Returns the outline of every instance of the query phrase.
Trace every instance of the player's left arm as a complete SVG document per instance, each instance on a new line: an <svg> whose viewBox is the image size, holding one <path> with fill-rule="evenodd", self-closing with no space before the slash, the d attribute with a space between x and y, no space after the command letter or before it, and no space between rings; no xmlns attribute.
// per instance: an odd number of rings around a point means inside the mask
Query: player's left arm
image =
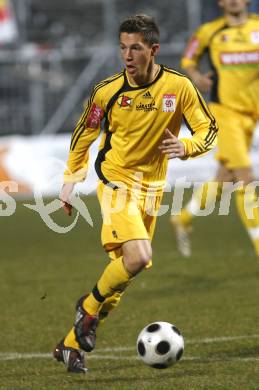
<svg viewBox="0 0 259 390"><path fill-rule="evenodd" d="M180 103L182 107L183 118L187 127L188 127L192 134L192 138L182 138L178 140L184 144L185 154L182 158L185 159L201 155L209 151L216 145L218 128L215 118L211 113L206 103L198 90L194 86L189 79L185 78L184 81L182 98Z"/></svg>

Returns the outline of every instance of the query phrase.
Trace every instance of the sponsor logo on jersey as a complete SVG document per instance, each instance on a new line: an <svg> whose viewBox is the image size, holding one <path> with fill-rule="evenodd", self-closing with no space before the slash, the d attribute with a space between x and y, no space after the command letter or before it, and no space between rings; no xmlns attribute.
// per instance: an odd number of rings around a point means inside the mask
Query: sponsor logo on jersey
<svg viewBox="0 0 259 390"><path fill-rule="evenodd" d="M176 106L176 95L174 94L165 94L163 95L162 104L162 111L165 112L175 112Z"/></svg>
<svg viewBox="0 0 259 390"><path fill-rule="evenodd" d="M102 119L104 115L104 111L97 105L94 102L87 118L86 123L87 127L96 129L97 128L98 128Z"/></svg>
<svg viewBox="0 0 259 390"><path fill-rule="evenodd" d="M259 50L255 51L247 52L225 53L221 53L220 58L221 64L226 65L231 65L250 64L255 64L259 63Z"/></svg>
<svg viewBox="0 0 259 390"><path fill-rule="evenodd" d="M152 111L156 111L157 109L155 101L150 102L152 103L145 104L141 102L136 106L136 110L140 111L141 110L145 112Z"/></svg>
<svg viewBox="0 0 259 390"><path fill-rule="evenodd" d="M259 31L254 31L252 32L251 33L251 39L252 43L257 44L259 44Z"/></svg>
<svg viewBox="0 0 259 390"><path fill-rule="evenodd" d="M153 99L153 98L150 92L148 90L145 94L144 93L142 97L145 99Z"/></svg>
<svg viewBox="0 0 259 390"><path fill-rule="evenodd" d="M132 106L133 99L125 95L121 95L121 97L120 95L117 101L118 106L119 104L119 107L123 108L127 108Z"/></svg>

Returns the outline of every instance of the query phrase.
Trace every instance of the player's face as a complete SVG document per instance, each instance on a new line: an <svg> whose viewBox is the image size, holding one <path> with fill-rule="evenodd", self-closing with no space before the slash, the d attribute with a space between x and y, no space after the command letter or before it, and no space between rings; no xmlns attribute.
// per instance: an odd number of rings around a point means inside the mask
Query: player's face
<svg viewBox="0 0 259 390"><path fill-rule="evenodd" d="M249 1L247 0L219 0L218 3L221 8L223 8L224 11L231 14L238 14L244 12L247 8Z"/></svg>
<svg viewBox="0 0 259 390"><path fill-rule="evenodd" d="M127 72L132 79L137 80L145 77L148 73L153 63L154 57L157 52L159 48L159 44L154 44L151 46L143 40L142 34L138 33L121 33L120 38L120 50L122 59L126 67Z"/></svg>

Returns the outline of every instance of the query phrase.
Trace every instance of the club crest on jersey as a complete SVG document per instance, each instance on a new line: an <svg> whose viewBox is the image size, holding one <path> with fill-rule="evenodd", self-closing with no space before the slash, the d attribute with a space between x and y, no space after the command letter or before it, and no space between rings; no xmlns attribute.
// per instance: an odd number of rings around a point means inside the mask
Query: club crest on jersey
<svg viewBox="0 0 259 390"><path fill-rule="evenodd" d="M133 99L125 95L121 95L121 97L120 95L117 101L118 106L119 104L119 107L124 108L128 108L132 106Z"/></svg>
<svg viewBox="0 0 259 390"><path fill-rule="evenodd" d="M162 111L165 112L175 112L176 106L176 95L174 94L165 94L163 95L162 104Z"/></svg>

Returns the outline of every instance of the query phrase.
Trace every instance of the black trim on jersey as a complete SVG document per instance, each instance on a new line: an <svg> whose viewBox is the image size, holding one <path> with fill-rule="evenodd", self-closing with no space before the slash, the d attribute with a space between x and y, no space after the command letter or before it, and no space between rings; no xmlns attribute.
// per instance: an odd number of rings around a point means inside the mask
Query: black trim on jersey
<svg viewBox="0 0 259 390"><path fill-rule="evenodd" d="M202 98L200 93L197 88L189 77L172 69L168 68L164 68L164 70L170 73L177 75L181 77L183 77L189 80L192 84L196 92L200 103L204 111L211 121L215 124L215 119L213 115L211 113L209 109L205 103L204 104L203 98Z"/></svg>
<svg viewBox="0 0 259 390"><path fill-rule="evenodd" d="M217 128L214 129L210 127L210 129L208 133L205 138L205 146L206 148L211 144L213 143L217 135ZM195 134L185 116L183 114L183 118L187 128L188 128L192 135Z"/></svg>
<svg viewBox="0 0 259 390"><path fill-rule="evenodd" d="M94 88L89 100L87 104L87 106L78 124L75 129L71 139L70 150L74 150L75 147L79 139L85 128L85 120L92 106L93 101L96 94L99 89L108 84L116 80L122 76L124 72L121 72L97 84Z"/></svg>
<svg viewBox="0 0 259 390"><path fill-rule="evenodd" d="M104 146L98 153L95 163L95 168L98 178L106 185L114 189L115 190L119 188L118 186L108 180L103 174L101 169L101 165L104 160L105 162L105 156L108 151L113 147L111 147L111 143L112 131L111 133L108 129L106 132L106 137L105 141Z"/></svg>
<svg viewBox="0 0 259 390"><path fill-rule="evenodd" d="M213 73L212 77L211 78L212 82L212 86L210 91L208 94L209 100L215 102L219 102L218 91L218 81L219 79L217 70L212 61L212 59L209 48L207 46L203 53L203 57L206 57L208 64L209 68Z"/></svg>
<svg viewBox="0 0 259 390"><path fill-rule="evenodd" d="M197 93L198 98L201 105L205 113L208 117L210 120L209 130L205 138L205 146L207 147L212 144L217 135L218 129L215 118L214 117L211 113L208 107L205 103L200 93L196 87L194 86Z"/></svg>
<svg viewBox="0 0 259 390"><path fill-rule="evenodd" d="M191 127L185 116L186 115L183 115L183 119L186 126L193 136L194 132Z"/></svg>
<svg viewBox="0 0 259 390"><path fill-rule="evenodd" d="M114 189L118 189L118 186L109 181L103 174L101 169L101 165L105 158L106 153L112 148L111 145L111 138L113 133L109 131L109 124L108 115L110 110L117 100L121 93L125 92L128 90L128 86L126 76L124 71L124 82L121 88L112 96L107 105L106 110L105 119L104 130L106 134L106 137L105 142L103 147L99 152L96 159L95 164L95 169L98 176L101 181L105 184L109 186Z"/></svg>
<svg viewBox="0 0 259 390"><path fill-rule="evenodd" d="M111 149L111 138L113 133L109 131L109 125L108 114L113 105L117 102L116 101L121 94L126 92L133 91L146 88L150 86L160 79L163 73L164 68L162 64L160 70L156 77L151 83L139 86L134 87L129 84L126 74L126 70L124 70L124 82L122 86L111 98L107 105L105 117L105 127L106 137L105 142L103 148L99 152L96 159L95 164L95 169L98 176L101 181L105 184L113 188L114 189L118 189L118 186L109 181L103 174L101 169L101 165L105 158L106 153Z"/></svg>
<svg viewBox="0 0 259 390"><path fill-rule="evenodd" d="M76 144L81 135L85 128L85 120L92 106L92 103L96 93L101 87L100 82L94 89L91 95L84 112L79 122L74 131L71 139L70 150L74 150Z"/></svg>
<svg viewBox="0 0 259 390"><path fill-rule="evenodd" d="M218 128L216 124L216 121L214 117L210 112L208 108L205 104L197 88L195 88L198 96L199 101L203 109L206 114L210 119L209 131L208 132L205 138L205 147L207 147L211 145L216 137L217 136Z"/></svg>
<svg viewBox="0 0 259 390"><path fill-rule="evenodd" d="M96 284L93 289L92 292L92 293L94 297L98 302L103 303L105 301L105 297L104 297L101 295L97 286L97 284Z"/></svg>
<svg viewBox="0 0 259 390"><path fill-rule="evenodd" d="M212 57L210 47L211 42L218 33L224 30L229 28L229 26L225 24L226 25L224 25L214 32L210 38L206 51L208 52L208 57L209 65L214 74L213 75L212 82L213 80L212 88L210 94L210 101L217 103L219 103L218 86L219 76L217 70L212 61Z"/></svg>
<svg viewBox="0 0 259 390"><path fill-rule="evenodd" d="M81 124L76 130L71 139L70 148L71 151L73 151L78 141L78 140L83 132L85 128L84 125L85 124Z"/></svg>
<svg viewBox="0 0 259 390"><path fill-rule="evenodd" d="M99 89L108 84L114 81L123 75L124 77L123 90L120 90L120 93L124 92L137 90L146 88L150 86L160 79L163 73L163 65L160 65L160 69L155 79L150 83L139 86L134 87L130 85L126 75L126 69L113 77L103 81L96 85L90 98L86 109L83 115L72 136L70 150L74 150L75 146L84 130L84 123L85 119L89 112L91 108L95 95ZM116 93L109 103L110 107L107 106L106 112L108 112L111 107L115 102L118 97Z"/></svg>
<svg viewBox="0 0 259 390"><path fill-rule="evenodd" d="M147 84L139 85L141 86L136 86L134 87L130 85L128 79L127 80L126 70L124 70L125 84L125 88L127 85L127 89L124 91L122 92L132 91L146 88L150 87L152 85L160 79L163 73L164 67L161 63L160 65L160 69L157 75L153 81Z"/></svg>
<svg viewBox="0 0 259 390"><path fill-rule="evenodd" d="M199 101L204 111L211 121L211 124L213 128L217 128L216 123L216 121L214 117L211 113L208 107L201 96L198 90L197 91L197 87L196 89L195 87Z"/></svg>
<svg viewBox="0 0 259 390"><path fill-rule="evenodd" d="M211 130L211 133L210 140L205 143L206 147L207 147L212 144L217 136L217 134L218 130ZM206 136L205 140L207 138Z"/></svg>
<svg viewBox="0 0 259 390"><path fill-rule="evenodd" d="M210 101L212 102L219 103L218 87L219 83L219 78L218 73L216 69L213 65L212 62L211 64L211 68L213 72L212 83L213 81L212 87L210 93ZM209 56L209 62L210 60L211 63L210 55Z"/></svg>

